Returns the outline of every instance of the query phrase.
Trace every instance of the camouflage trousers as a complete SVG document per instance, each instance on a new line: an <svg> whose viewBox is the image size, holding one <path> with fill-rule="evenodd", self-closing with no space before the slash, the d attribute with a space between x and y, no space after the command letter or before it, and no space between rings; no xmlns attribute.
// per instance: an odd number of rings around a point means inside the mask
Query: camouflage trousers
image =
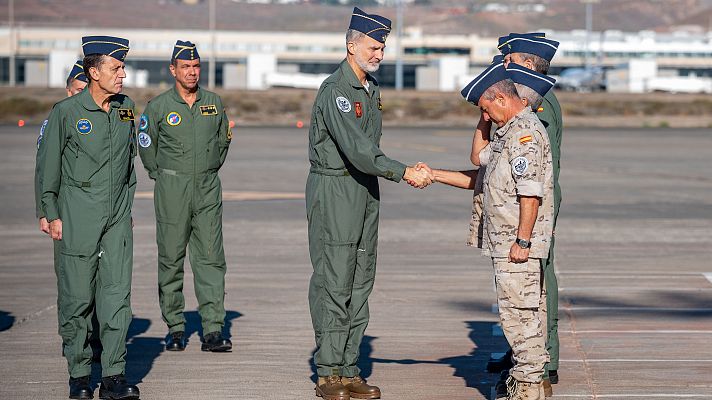
<svg viewBox="0 0 712 400"><path fill-rule="evenodd" d="M493 258L493 262L500 320L504 334L513 351L514 365L509 374L518 381L523 382L537 383L541 382L545 364L549 361L549 355L546 349L546 290L543 284L543 275L539 259L530 259L525 263L511 263L505 258Z"/></svg>

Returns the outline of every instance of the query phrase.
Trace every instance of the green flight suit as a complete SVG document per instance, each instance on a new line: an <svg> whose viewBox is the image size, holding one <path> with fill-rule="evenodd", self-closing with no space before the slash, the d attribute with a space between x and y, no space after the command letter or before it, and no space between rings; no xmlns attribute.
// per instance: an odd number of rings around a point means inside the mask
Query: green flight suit
<svg viewBox="0 0 712 400"><path fill-rule="evenodd" d="M379 209L379 176L399 183L407 166L386 156L379 148L381 136L382 120L379 86L374 79L368 75L369 89L363 86L347 62L343 61L340 66L320 87L313 107L309 137L309 156L311 167L306 186L306 203L308 223L310 256L313 267L309 290L309 302L317 349L314 358L319 376L336 375L354 377L360 373L357 364L360 344L369 320L368 298L373 288L376 267Z"/></svg>
<svg viewBox="0 0 712 400"><path fill-rule="evenodd" d="M185 331L183 283L185 254L188 245L195 288L204 334L222 331L225 317L224 301L226 264L223 246L222 225L222 189L218 171L225 161L232 135L220 96L199 87L195 103L190 108L174 87L149 101L139 124L138 144L141 158L150 178L155 180L154 201L157 224L159 302L163 318L171 332Z"/></svg>
<svg viewBox="0 0 712 400"><path fill-rule="evenodd" d="M90 376L92 352L87 338L91 327L92 309L95 305L103 350L101 357L102 377L124 373L126 349L125 342L132 316L130 302L133 255L133 235L131 221L131 211L136 182L133 160L136 154L134 124L133 101L122 94L112 96L109 112L105 112L95 103L88 89L57 103L50 114L38 154L38 168L42 211L49 221L61 219L63 224L63 239L55 242L55 269L58 281L59 332L62 336L70 377Z"/></svg>
<svg viewBox="0 0 712 400"><path fill-rule="evenodd" d="M37 141L37 147L35 173L34 181L36 217L38 220L45 217L42 207L41 196L42 198L41 187L41 181L42 169L41 171L42 164L40 156L40 148L46 126L49 120L45 120L41 126L40 131ZM100 342L98 321L94 307L91 311L91 324L89 327L89 337L91 342ZM57 306L59 326L61 323L62 314L59 311L59 302ZM55 269L56 276L59 272ZM56 254L54 258L58 258Z"/></svg>
<svg viewBox="0 0 712 400"><path fill-rule="evenodd" d="M554 218L553 222L555 230L561 201L561 188L559 182L561 148L562 138L562 126L561 107L552 89L545 96L537 115L545 127L551 144L554 185ZM552 236L548 259L541 259L547 293L547 350L550 355L550 361L545 368L545 378L550 370L558 370L559 362L558 310L558 284L554 264L554 254L555 236Z"/></svg>

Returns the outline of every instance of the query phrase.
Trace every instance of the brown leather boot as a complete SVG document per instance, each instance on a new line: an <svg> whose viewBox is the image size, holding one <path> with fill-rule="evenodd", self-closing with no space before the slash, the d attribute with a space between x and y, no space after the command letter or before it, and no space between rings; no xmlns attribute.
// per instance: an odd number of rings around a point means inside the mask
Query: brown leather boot
<svg viewBox="0 0 712 400"><path fill-rule="evenodd" d="M319 377L315 388L316 396L324 398L326 400L350 400L349 390L342 384L339 376L333 375L334 376Z"/></svg>
<svg viewBox="0 0 712 400"><path fill-rule="evenodd" d="M545 400L543 386L541 382L537 383L521 382L510 376L507 381L508 396L507 400Z"/></svg>
<svg viewBox="0 0 712 400"><path fill-rule="evenodd" d="M380 399L381 395L380 389L376 386L366 384L366 381L359 376L357 376L352 378L348 377L341 377L341 382L347 390L348 389L352 398L363 399Z"/></svg>
<svg viewBox="0 0 712 400"><path fill-rule="evenodd" d="M543 379L542 383L544 394L546 398L549 398L553 396L553 389L551 383L549 379Z"/></svg>

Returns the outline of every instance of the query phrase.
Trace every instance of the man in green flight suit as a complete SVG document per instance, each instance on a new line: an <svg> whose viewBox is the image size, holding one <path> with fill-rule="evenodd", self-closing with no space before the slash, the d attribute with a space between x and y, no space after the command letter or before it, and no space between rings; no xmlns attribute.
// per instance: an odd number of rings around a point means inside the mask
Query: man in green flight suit
<svg viewBox="0 0 712 400"><path fill-rule="evenodd" d="M128 51L128 39L103 36L88 36L81 39L84 53L83 67L89 83L85 90L56 104L49 116L38 155L40 176L41 208L49 223L50 236L55 240L55 269L58 281L59 332L64 342L64 354L68 362L70 399L90 399L94 396L90 384L92 351L88 340L92 311L95 304L103 349L101 357L102 375L99 397L111 399L139 399L139 389L126 383L125 377L126 337L132 315L130 303L133 244L131 212L136 183L133 159L136 155L133 101L120 93L126 76L123 61Z"/></svg>
<svg viewBox="0 0 712 400"><path fill-rule="evenodd" d="M87 86L87 79L83 69L83 60L77 60L72 67L66 81L66 89L67 97L73 96L81 92ZM39 157L36 157L35 188L36 214L39 220L40 231L49 235L49 223L44 215L41 204L40 179L42 173L39 168L41 164ZM93 353L92 360L96 362L100 361L101 353L101 344L99 336L99 326L94 309L93 312L90 339L89 339ZM47 124L47 119L42 124L37 142L37 155L39 155L39 147L41 146L44 130ZM63 351L64 345L61 346Z"/></svg>
<svg viewBox="0 0 712 400"><path fill-rule="evenodd" d="M306 202L309 236L309 248L313 270L309 290L309 302L317 349L314 356L318 377L315 394L329 400L345 400L351 397L369 399L380 398L380 388L367 384L361 377L357 365L360 344L369 320L368 297L372 290L375 277L379 211L379 176L398 183L402 178L415 187L424 187L432 182L425 169L418 171L386 156L379 148L382 124L380 91L377 81L369 74L376 71L382 61L386 38L390 31L390 20L378 15L370 15L355 7L346 36L347 56L339 67L320 87L313 107L309 137L309 156L311 167L306 186Z"/></svg>
<svg viewBox="0 0 712 400"><path fill-rule="evenodd" d="M225 161L232 134L220 96L199 87L200 71L200 58L195 44L178 40L175 46L169 68L175 80L175 86L150 101L140 119L138 139L140 156L150 178L155 180L154 199L157 227L159 300L163 318L169 330L166 340L166 350L181 351L186 347L183 286L184 262L187 244L189 250L191 267L195 276L194 284L203 328L202 351L223 352L231 350L233 343L222 334L225 316L224 296L226 264L223 246L222 225L222 189L218 171Z"/></svg>

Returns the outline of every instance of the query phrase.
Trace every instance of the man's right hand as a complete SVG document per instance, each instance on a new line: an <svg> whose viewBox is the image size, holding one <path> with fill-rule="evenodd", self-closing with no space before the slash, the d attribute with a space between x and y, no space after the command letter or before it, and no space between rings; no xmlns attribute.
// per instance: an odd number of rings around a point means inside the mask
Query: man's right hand
<svg viewBox="0 0 712 400"><path fill-rule="evenodd" d="M47 217L43 217L39 219L39 227L41 232L48 234L50 233L50 227L49 223L46 218Z"/></svg>
<svg viewBox="0 0 712 400"><path fill-rule="evenodd" d="M428 172L429 168L425 168L421 167L417 169L413 167L407 167L404 174L403 178L413 187L422 189L426 187L432 183L434 179L431 172Z"/></svg>
<svg viewBox="0 0 712 400"><path fill-rule="evenodd" d="M53 240L62 240L62 223L61 219L55 219L49 223L49 233Z"/></svg>

